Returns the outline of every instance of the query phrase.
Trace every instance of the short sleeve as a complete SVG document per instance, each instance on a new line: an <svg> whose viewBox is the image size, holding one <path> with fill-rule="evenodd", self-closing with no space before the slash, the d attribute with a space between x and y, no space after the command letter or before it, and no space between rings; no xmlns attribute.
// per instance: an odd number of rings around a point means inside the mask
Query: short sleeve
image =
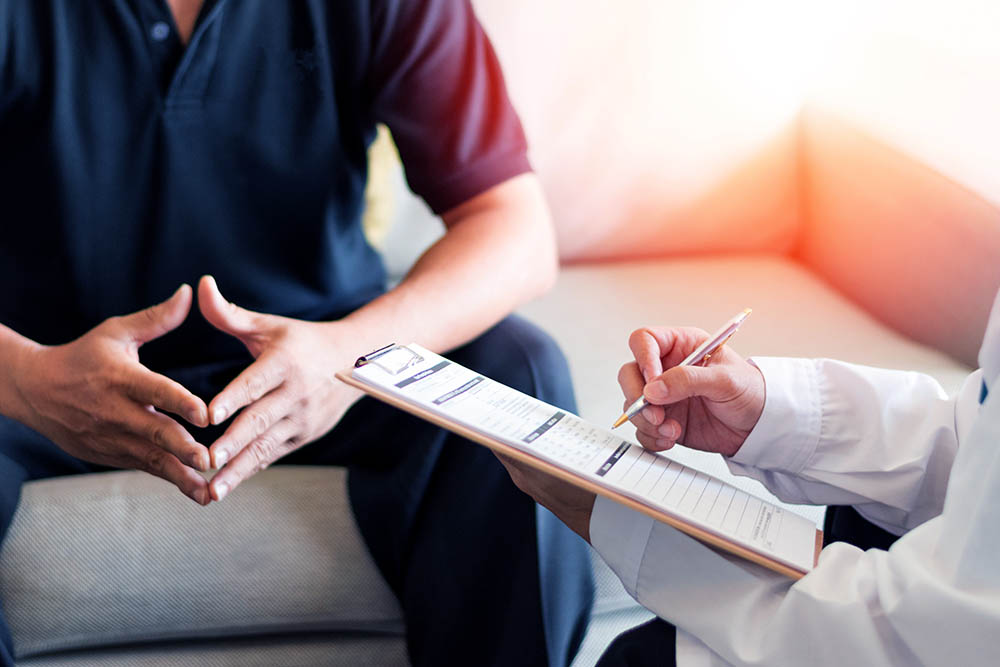
<svg viewBox="0 0 1000 667"><path fill-rule="evenodd" d="M484 31L467 0L386 0L372 9L372 52L366 81L376 121L389 126L400 153L410 188L425 200L435 213L443 212L512 177L531 170L525 137L518 117L508 97L499 62Z"/></svg>
<svg viewBox="0 0 1000 667"><path fill-rule="evenodd" d="M11 91L13 84L13 62L11 42L13 38L14 31L10 14L10 7L6 5L0 5L0 114L4 113L10 103ZM0 123L4 118L0 117Z"/></svg>

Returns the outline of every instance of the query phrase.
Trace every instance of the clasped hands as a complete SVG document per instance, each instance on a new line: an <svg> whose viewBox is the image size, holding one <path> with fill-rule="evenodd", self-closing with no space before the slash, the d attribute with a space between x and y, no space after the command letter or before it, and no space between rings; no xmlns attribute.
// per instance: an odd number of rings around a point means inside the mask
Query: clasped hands
<svg viewBox="0 0 1000 667"><path fill-rule="evenodd" d="M649 405L632 419L640 445L651 451L664 451L683 441L684 446L731 456L736 453L756 424L763 410L765 397L764 379L759 369L726 346L714 353L708 366L679 366L677 365L710 336L707 332L694 328L647 327L633 332L628 341L634 360L621 367L617 378L625 397L623 408L627 409L638 397L644 395ZM579 535L589 542L589 523L595 495L505 456L498 455L516 485L550 510Z"/></svg>
<svg viewBox="0 0 1000 667"><path fill-rule="evenodd" d="M207 404L180 384L141 365L138 353L140 346L177 328L187 317L193 305L192 288L183 284L169 300L133 314L108 319L73 342L56 346L30 345L16 358L13 376L16 390L26 408L23 421L75 457L102 465L143 470L171 482L195 502L204 505L223 498L245 480L283 456L327 433L361 394L336 380L333 373L353 360L345 352L357 346L357 339L343 322L308 322L246 310L224 300L213 278L205 276L198 285L198 308L212 326L239 339L256 360ZM235 414L235 419L210 447L197 442L178 420L200 427L221 423ZM208 482L198 471L220 469Z"/></svg>

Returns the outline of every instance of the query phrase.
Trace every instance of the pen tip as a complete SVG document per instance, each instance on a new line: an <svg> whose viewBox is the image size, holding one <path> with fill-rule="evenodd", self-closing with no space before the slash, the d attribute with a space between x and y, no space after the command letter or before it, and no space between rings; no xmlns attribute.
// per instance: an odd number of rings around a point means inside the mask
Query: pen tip
<svg viewBox="0 0 1000 667"><path fill-rule="evenodd" d="M624 414L616 420L612 426L612 429L616 428L623 424L628 419L627 414Z"/></svg>

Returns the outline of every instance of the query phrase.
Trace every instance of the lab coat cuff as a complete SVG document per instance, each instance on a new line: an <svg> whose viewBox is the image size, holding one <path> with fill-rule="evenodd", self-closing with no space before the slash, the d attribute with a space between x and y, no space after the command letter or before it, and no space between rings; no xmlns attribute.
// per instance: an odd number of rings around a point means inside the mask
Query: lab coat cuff
<svg viewBox="0 0 1000 667"><path fill-rule="evenodd" d="M750 361L761 370L765 381L766 393L763 411L757 423L739 450L726 461L733 473L746 475L745 468L799 473L811 458L819 443L822 418L819 378L815 364L811 360L758 357Z"/></svg>
<svg viewBox="0 0 1000 667"><path fill-rule="evenodd" d="M640 567L645 553L654 522L652 518L599 495L595 501L590 520L590 534L591 544L622 582L629 595L635 599Z"/></svg>

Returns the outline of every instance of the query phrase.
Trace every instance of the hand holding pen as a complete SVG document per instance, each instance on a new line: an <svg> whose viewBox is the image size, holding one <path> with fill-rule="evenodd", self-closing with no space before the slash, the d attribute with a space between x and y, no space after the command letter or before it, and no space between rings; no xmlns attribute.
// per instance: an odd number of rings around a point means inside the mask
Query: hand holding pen
<svg viewBox="0 0 1000 667"><path fill-rule="evenodd" d="M614 426L631 418L637 429L637 437L643 446L654 451L668 449L682 439L685 446L732 455L738 450L760 416L764 401L764 382L760 370L724 345L750 313L746 309L713 334L692 328L647 327L636 331L630 336L629 344L636 361L624 365L619 373L619 381L627 399L625 413Z"/></svg>

